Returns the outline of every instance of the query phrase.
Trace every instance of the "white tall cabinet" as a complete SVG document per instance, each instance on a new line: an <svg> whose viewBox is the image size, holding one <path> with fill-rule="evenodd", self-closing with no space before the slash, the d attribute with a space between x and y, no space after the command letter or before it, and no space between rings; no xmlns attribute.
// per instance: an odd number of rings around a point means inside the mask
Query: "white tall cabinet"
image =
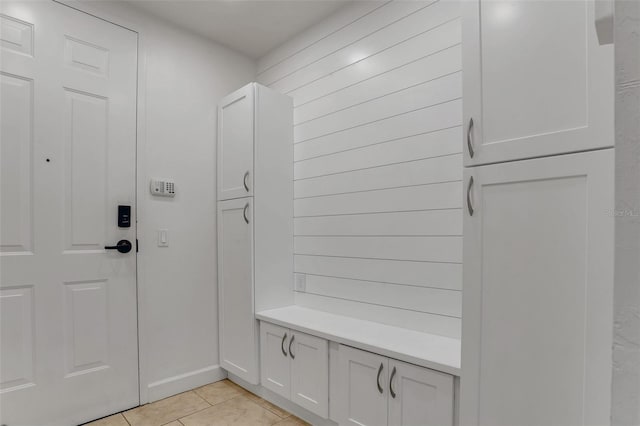
<svg viewBox="0 0 640 426"><path fill-rule="evenodd" d="M465 187L462 361L460 424L465 426L604 425L609 424L611 375L613 268L613 89L613 46L599 44L595 28L595 0L546 2L474 0L463 2L464 114Z"/></svg>
<svg viewBox="0 0 640 426"><path fill-rule="evenodd" d="M229 372L252 384L259 384L259 334L255 311L293 304L293 256L293 119L291 98L255 83L251 83L222 99L218 108L217 191L218 207L218 288L220 365Z"/></svg>

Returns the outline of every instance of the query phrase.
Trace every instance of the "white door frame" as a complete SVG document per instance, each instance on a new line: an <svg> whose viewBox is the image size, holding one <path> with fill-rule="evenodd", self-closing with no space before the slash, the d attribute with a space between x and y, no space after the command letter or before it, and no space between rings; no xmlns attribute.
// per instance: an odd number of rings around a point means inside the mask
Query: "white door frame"
<svg viewBox="0 0 640 426"><path fill-rule="evenodd" d="M136 33L138 42L137 57L136 133L136 192L135 196L136 206L136 218L138 222L136 228L136 241L145 236L141 235L140 217L145 217L144 207L139 201L138 194L143 194L147 187L144 182L146 166L143 154L145 150L147 141L146 120L146 103L139 100L145 99L146 91L146 73L147 67L144 32L142 26L127 19L104 10L92 2L83 2L75 0L52 0L55 2L124 28ZM149 353L146 341L147 331L146 316L146 292L144 268L144 258L136 250L136 268L138 348L139 398L141 405L149 402L148 379L148 370L146 361Z"/></svg>

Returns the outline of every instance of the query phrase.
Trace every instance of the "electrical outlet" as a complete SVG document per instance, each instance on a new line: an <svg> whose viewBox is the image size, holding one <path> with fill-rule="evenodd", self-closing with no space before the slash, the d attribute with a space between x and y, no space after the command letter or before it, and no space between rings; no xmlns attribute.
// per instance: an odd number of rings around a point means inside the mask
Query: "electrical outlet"
<svg viewBox="0 0 640 426"><path fill-rule="evenodd" d="M157 243L158 247L167 247L169 246L168 237L168 229L159 229L158 232L158 241Z"/></svg>
<svg viewBox="0 0 640 426"><path fill-rule="evenodd" d="M306 274L295 273L295 291L304 292L306 291Z"/></svg>

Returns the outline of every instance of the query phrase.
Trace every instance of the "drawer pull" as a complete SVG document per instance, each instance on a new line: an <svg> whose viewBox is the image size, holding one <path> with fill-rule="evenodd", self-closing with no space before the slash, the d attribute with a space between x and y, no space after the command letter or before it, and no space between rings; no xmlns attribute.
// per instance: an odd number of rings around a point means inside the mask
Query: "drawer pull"
<svg viewBox="0 0 640 426"><path fill-rule="evenodd" d="M383 370L383 363L381 363L377 374L377 385L379 393L383 394L383 389L380 383L380 377Z"/></svg>
<svg viewBox="0 0 640 426"><path fill-rule="evenodd" d="M473 158L475 153L473 147L471 137L471 133L474 125L473 118L470 118L468 127L467 132L467 144L470 157L471 158Z"/></svg>
<svg viewBox="0 0 640 426"><path fill-rule="evenodd" d="M391 396L395 399L396 398L396 394L393 389L393 380L396 373L396 368L394 365L389 381L389 388Z"/></svg>
<svg viewBox="0 0 640 426"><path fill-rule="evenodd" d="M249 220L247 215L247 211L249 207L249 203L247 203L244 208L243 211L243 217L246 223L249 224Z"/></svg>
<svg viewBox="0 0 640 426"><path fill-rule="evenodd" d="M287 338L287 333L285 333L282 339L281 345L281 349L284 356L286 357L287 355L287 353L284 346L285 342Z"/></svg>
<svg viewBox="0 0 640 426"><path fill-rule="evenodd" d="M289 344L289 354L293 360L294 358L295 360L295 356L293 352L292 351L292 345L294 341L295 337L295 335L292 335Z"/></svg>
<svg viewBox="0 0 640 426"><path fill-rule="evenodd" d="M248 171L246 171L243 178L243 184L246 191L247 192L251 191L250 190L249 187L247 183L247 179L249 176L250 172Z"/></svg>
<svg viewBox="0 0 640 426"><path fill-rule="evenodd" d="M467 189L467 197L466 195L468 211L470 216L473 216L474 212L474 209L471 202L471 198L470 193L474 183L473 175L472 177L471 175Z"/></svg>

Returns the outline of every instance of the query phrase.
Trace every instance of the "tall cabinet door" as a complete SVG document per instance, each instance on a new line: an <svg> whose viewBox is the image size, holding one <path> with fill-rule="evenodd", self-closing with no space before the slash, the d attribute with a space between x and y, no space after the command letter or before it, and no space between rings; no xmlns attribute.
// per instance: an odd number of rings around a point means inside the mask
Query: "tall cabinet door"
<svg viewBox="0 0 640 426"><path fill-rule="evenodd" d="M470 0L462 2L463 23L464 117L465 130L464 134L465 166L476 165L580 151L596 148L612 146L614 142L613 121L614 79L613 45L599 45L595 27L594 9L596 0L563 1Z"/></svg>
<svg viewBox="0 0 640 426"><path fill-rule="evenodd" d="M389 384L389 403L388 424L395 426L452 426L454 409L453 396L453 376L402 362L390 359L389 364L390 373Z"/></svg>
<svg viewBox="0 0 640 426"><path fill-rule="evenodd" d="M463 303L461 424L495 426L520 425L609 425L611 374L613 264L613 149L492 165L466 169L465 175L467 192L464 225L464 280Z"/></svg>
<svg viewBox="0 0 640 426"><path fill-rule="evenodd" d="M288 329L268 323L262 322L260 326L261 384L266 388L280 395L285 398L289 399L291 394L291 379L290 362L288 346L291 333Z"/></svg>
<svg viewBox="0 0 640 426"><path fill-rule="evenodd" d="M254 138L254 122L255 108L254 103L255 95L254 84L250 84L223 98L219 104L218 111L218 133L217 178L218 200L225 200L249 196L253 195Z"/></svg>
<svg viewBox="0 0 640 426"><path fill-rule="evenodd" d="M387 426L387 394L388 372L388 358L346 346L340 344L338 354L338 377L340 382L337 388L339 392L337 406L337 412L338 423L342 426L348 425L367 426Z"/></svg>
<svg viewBox="0 0 640 426"><path fill-rule="evenodd" d="M327 340L299 332L293 332L289 344L289 355L291 359L291 401L324 418L328 418L328 381L329 373L328 368L329 360Z"/></svg>
<svg viewBox="0 0 640 426"><path fill-rule="evenodd" d="M222 367L228 371L253 384L258 384L258 345L257 322L254 316L253 239L253 198L243 198L218 203L218 266L220 362Z"/></svg>

